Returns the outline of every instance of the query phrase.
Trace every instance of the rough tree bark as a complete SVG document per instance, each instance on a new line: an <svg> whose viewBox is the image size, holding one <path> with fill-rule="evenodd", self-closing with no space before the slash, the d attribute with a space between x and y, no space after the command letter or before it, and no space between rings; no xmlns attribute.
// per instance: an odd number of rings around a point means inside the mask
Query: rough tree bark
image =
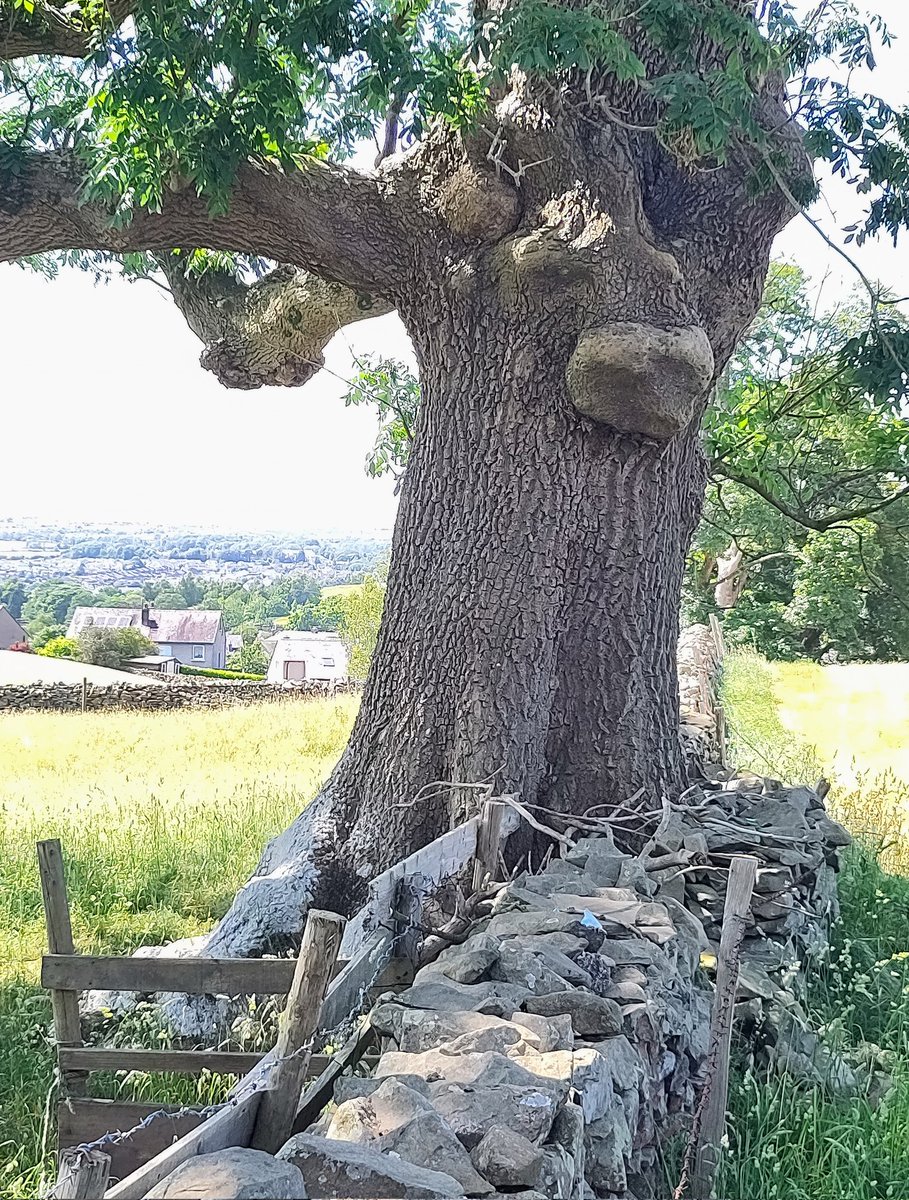
<svg viewBox="0 0 909 1200"><path fill-rule="evenodd" d="M409 801L430 780L473 783L491 778L526 801L569 812L622 801L643 787L651 800L680 787L675 656L682 565L699 512L705 477L697 430L714 383L758 305L773 238L790 214L782 195L755 195L746 153L707 170L681 164L646 129L652 114L605 81L569 81L557 89L516 75L483 129L464 136L439 126L415 152L385 161L374 175L318 168L289 178L261 169L242 174L228 215L211 219L192 196L176 195L164 212L111 231L101 213L68 200L66 165L41 155L0 192L0 258L61 246L162 250L203 244L265 255L291 265L253 289L172 280L176 300L207 345L208 364L229 384L302 383L334 329L372 306L397 308L414 343L421 371L422 407L395 533L385 615L361 708L348 748L317 800L266 850L255 874L203 947L208 954L254 954L295 942L309 904L351 911L371 876L464 816L471 794L454 786L417 805ZM764 120L800 170L800 142L768 80Z"/></svg>

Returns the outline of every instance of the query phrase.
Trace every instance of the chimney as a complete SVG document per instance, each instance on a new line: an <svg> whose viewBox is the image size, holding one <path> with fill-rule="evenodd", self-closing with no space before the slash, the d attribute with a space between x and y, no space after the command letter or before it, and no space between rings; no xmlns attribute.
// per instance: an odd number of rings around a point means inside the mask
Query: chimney
<svg viewBox="0 0 909 1200"><path fill-rule="evenodd" d="M140 622L142 627L150 628L150 612L148 604L143 604L141 611L141 618Z"/></svg>

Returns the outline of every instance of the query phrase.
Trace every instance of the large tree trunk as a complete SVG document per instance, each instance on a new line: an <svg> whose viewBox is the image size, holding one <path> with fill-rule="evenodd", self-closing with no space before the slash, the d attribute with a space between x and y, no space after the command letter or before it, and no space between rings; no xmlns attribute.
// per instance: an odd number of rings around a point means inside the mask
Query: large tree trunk
<svg viewBox="0 0 909 1200"><path fill-rule="evenodd" d="M580 414L568 395L564 372L576 338L545 314L532 326L487 298L482 304L445 295L402 312L419 356L423 396L420 424L401 496L383 623L359 715L346 751L320 796L291 829L274 842L210 944L209 952L253 954L296 938L307 904L351 910L361 900L367 879L469 815L478 793L458 785L494 781L495 790L515 792L523 802L571 812L627 800L643 787L649 802L678 789L681 779L675 658L681 573L705 487L695 421L667 444L623 435ZM412 803L420 788L444 780L423 799Z"/></svg>

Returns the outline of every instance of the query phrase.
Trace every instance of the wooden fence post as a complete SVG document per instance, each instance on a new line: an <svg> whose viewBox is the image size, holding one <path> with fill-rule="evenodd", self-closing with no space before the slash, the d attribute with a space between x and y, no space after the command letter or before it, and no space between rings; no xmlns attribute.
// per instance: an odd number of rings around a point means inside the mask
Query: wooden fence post
<svg viewBox="0 0 909 1200"><path fill-rule="evenodd" d="M723 637L722 623L715 613L709 615L709 625L714 641L718 660L722 663L725 654L724 635Z"/></svg>
<svg viewBox="0 0 909 1200"><path fill-rule="evenodd" d="M55 1200L103 1200L107 1186L111 1164L110 1156L97 1150L85 1151L69 1148L61 1150L58 1178L51 1194Z"/></svg>
<svg viewBox="0 0 909 1200"><path fill-rule="evenodd" d="M88 682L87 677L83 677L81 688L81 709L82 713L86 713L87 703L87 692Z"/></svg>
<svg viewBox="0 0 909 1200"><path fill-rule="evenodd" d="M758 863L756 857L739 856L732 858L726 893L721 938L718 956L716 987L711 1024L706 1096L699 1114L694 1163L690 1183L690 1193L694 1200L710 1200L719 1160L726 1117L730 1051L735 999L738 980L739 954L749 912Z"/></svg>
<svg viewBox="0 0 909 1200"><path fill-rule="evenodd" d="M49 953L71 955L75 952L60 840L56 839L37 842L37 853L47 932ZM54 989L51 994L56 1047L82 1047L78 993L72 990ZM61 1072L61 1085L65 1094L76 1096L85 1095L87 1076L82 1072Z"/></svg>
<svg viewBox="0 0 909 1200"><path fill-rule="evenodd" d="M309 910L293 981L281 1019L279 1034L275 1049L275 1065L272 1069L267 1090L263 1094L250 1144L253 1148L274 1154L290 1136L306 1075L309 1052L302 1050L317 1029L322 1002L333 972L340 948L345 921L339 915L319 910Z"/></svg>
<svg viewBox="0 0 909 1200"><path fill-rule="evenodd" d="M485 799L482 808L472 880L472 891L477 892L482 888L487 878L495 880L499 867L499 857L502 840L502 829L506 806L501 800Z"/></svg>

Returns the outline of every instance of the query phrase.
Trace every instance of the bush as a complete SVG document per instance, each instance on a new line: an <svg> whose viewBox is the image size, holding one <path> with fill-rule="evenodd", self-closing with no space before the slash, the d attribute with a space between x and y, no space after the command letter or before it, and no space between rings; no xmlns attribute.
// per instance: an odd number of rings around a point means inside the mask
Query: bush
<svg viewBox="0 0 909 1200"><path fill-rule="evenodd" d="M80 651L79 643L76 639L58 636L50 639L38 649L37 653L44 656L61 658L78 659Z"/></svg>
<svg viewBox="0 0 909 1200"><path fill-rule="evenodd" d="M184 675L208 677L225 679L263 681L265 676L261 674L229 670L208 668L198 668L181 664L180 673Z"/></svg>
<svg viewBox="0 0 909 1200"><path fill-rule="evenodd" d="M121 668L126 660L158 653L156 645L136 628L105 629L87 625L80 634L78 640L79 651L76 657L85 662L106 667Z"/></svg>

